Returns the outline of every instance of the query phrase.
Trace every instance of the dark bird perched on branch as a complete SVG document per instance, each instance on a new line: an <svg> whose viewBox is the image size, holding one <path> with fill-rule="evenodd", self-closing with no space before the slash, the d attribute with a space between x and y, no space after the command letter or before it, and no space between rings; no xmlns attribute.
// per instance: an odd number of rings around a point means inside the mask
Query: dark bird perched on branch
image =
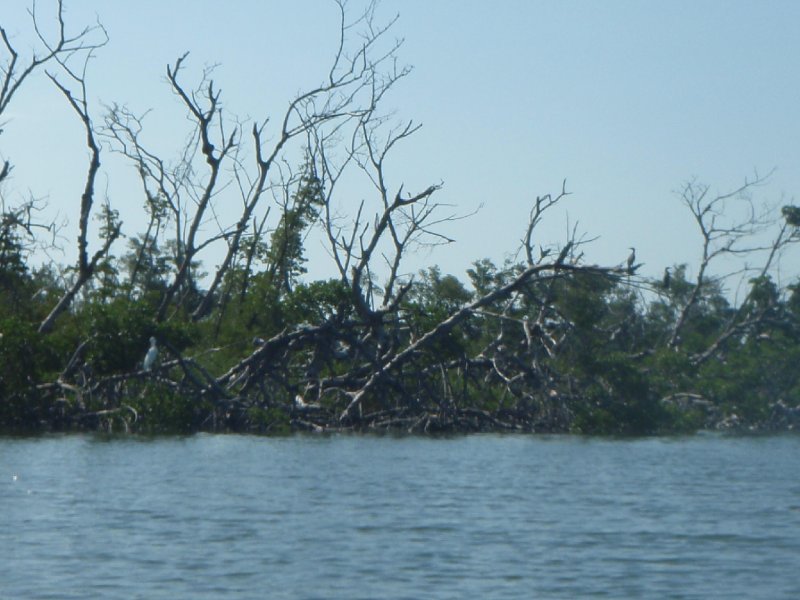
<svg viewBox="0 0 800 600"><path fill-rule="evenodd" d="M671 280L670 267L666 267L664 271L664 273L662 281L662 285L663 289L668 290L671 282Z"/></svg>
<svg viewBox="0 0 800 600"><path fill-rule="evenodd" d="M635 263L636 257L635 248L629 247L631 250L631 252L627 259L627 270L629 275L632 275L634 272L636 267Z"/></svg>

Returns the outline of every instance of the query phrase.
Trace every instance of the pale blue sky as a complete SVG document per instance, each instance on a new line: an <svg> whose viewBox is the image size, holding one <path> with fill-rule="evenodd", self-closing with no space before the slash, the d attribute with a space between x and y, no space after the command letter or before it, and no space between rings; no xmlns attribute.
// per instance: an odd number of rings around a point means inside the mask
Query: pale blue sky
<svg viewBox="0 0 800 600"><path fill-rule="evenodd" d="M435 262L460 277L474 260L488 256L499 262L516 249L534 196L559 190L563 178L573 194L564 204L570 222L598 240L586 249L589 262L619 263L635 245L645 274L658 276L669 263L695 262L701 247L691 219L673 192L693 175L722 191L738 186L750 174L777 169L767 186L758 189L758 199L792 201L800 192L800 2L757 1L591 2L383 0L382 15L401 14L394 33L406 40L399 57L415 69L386 100L398 117L423 123L423 128L399 150L391 169L394 182L415 190L443 180L439 199L464 214L483 206L477 215L445 229L458 243L418 256L408 263L409 272ZM228 109L241 117L278 117L293 94L323 78L336 40L336 9L326 0L278 1L65 0L73 27L97 14L112 38L100 52L89 73L90 93L104 103L123 102L138 111L153 108L154 139L167 150L182 139L182 116L164 80L164 66L186 50L191 51L189 75L208 63L220 63L215 76ZM16 99L0 142L0 153L18 165L6 194L19 189L50 197L51 208L68 218L75 214L83 179L83 142L79 126L51 85L40 78ZM121 176L109 174L109 191L126 224L126 234L141 230L141 197L135 184L120 186ZM28 0L5 0L0 8L0 21L21 40L28 39L24 11ZM312 277L335 275L324 252L312 243L309 268ZM561 212L542 230L543 242L564 241L567 217ZM800 271L796 255L784 263L784 277ZM106 154L105 165L115 173L114 161Z"/></svg>

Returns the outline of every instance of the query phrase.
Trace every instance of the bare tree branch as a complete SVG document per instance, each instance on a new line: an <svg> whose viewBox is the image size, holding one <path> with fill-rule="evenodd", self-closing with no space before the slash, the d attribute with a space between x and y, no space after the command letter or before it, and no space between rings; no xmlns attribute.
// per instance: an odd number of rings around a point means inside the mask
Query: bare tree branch
<svg viewBox="0 0 800 600"><path fill-rule="evenodd" d="M85 74L75 76L82 94L76 98L69 89L60 83L52 74L48 76L63 94L83 123L86 135L86 142L90 152L90 159L83 193L81 197L79 221L77 274L74 281L40 325L39 333L47 333L51 331L59 315L68 309L77 294L92 277L100 260L107 255L110 247L120 234L121 223L113 224L105 239L101 248L88 258L88 236L89 220L94 200L96 178L100 167L100 149L95 140L93 126L89 115L86 97ZM89 56L86 60L88 64Z"/></svg>

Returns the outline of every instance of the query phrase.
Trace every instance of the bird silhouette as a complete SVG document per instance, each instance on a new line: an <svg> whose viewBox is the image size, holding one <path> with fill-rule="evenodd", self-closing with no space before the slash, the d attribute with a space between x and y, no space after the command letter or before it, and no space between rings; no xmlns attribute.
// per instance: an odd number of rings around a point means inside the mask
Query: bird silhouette
<svg viewBox="0 0 800 600"><path fill-rule="evenodd" d="M635 266L636 256L635 248L629 246L631 252L627 259L627 268L628 274L632 274L635 270Z"/></svg>

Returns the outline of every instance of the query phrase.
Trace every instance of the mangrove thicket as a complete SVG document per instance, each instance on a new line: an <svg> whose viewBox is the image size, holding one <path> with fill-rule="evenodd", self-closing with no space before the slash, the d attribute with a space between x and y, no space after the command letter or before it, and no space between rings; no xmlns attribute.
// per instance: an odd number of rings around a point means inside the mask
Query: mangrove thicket
<svg viewBox="0 0 800 600"><path fill-rule="evenodd" d="M381 109L384 96L409 73L398 62L399 43L391 37L394 21L378 22L373 5L353 19L340 1L339 42L316 85L287 100L285 113L253 122L229 118L211 68L189 77L190 55L179 56L164 69L173 99L189 123L186 138L170 155L148 145L147 120L124 104L91 105L91 59L109 40L101 24L74 30L60 1L51 15L33 11L32 55L0 25L0 122L8 116L21 88L35 78L47 79L71 112L85 144L84 185L72 200L75 258L68 265L42 259L57 241L53 223L42 219L43 200L23 196L26 182L14 180L14 148L1 147L0 185L0 431L97 430L163 432L232 431L273 433L334 430L568 432L630 434L689 431L707 427L791 428L800 421L800 282L776 282L777 264L800 238L800 206L761 205L754 197L763 178L755 176L736 189L719 193L695 179L684 184L678 196L697 231L697 265L677 264L656 278L646 277L634 252L617 264L599 265L591 259L591 240L574 232L555 245L539 239L542 221L568 199L567 186L550 194L533 195L503 264L478 257L465 275L455 276L432 266L410 277L403 263L418 248L453 242L442 231L456 217L439 201L441 183L408 190L391 165L397 147L413 142L414 122L398 123ZM124 202L140 205L147 223L138 232L127 229L99 177L105 156L122 157L139 183ZM329 279L307 278L306 240L312 232L325 241L332 268ZM357 176L369 187L354 200L347 182ZM735 301L726 285L734 271L743 284Z"/></svg>

